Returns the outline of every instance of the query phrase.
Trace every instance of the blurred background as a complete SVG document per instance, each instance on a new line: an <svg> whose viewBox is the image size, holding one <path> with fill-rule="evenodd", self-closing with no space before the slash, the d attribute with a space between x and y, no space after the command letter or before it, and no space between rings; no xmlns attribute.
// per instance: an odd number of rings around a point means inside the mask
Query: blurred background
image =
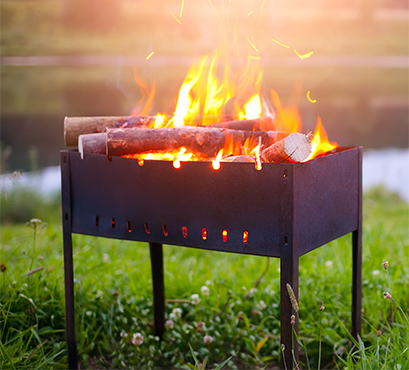
<svg viewBox="0 0 409 370"><path fill-rule="evenodd" d="M63 120L65 116L129 115L142 96L133 76L133 67L148 86L157 85L153 112L173 113L178 91L192 61L195 57L212 52L219 44L223 28L235 34L240 48L249 48L246 38L251 38L259 51L264 71L263 87L267 90L273 87L279 94L283 105L294 104L294 93L298 91L300 97L297 101L305 127L313 128L320 114L331 141L336 141L342 146L363 145L366 151L365 181L368 186L382 182L409 200L404 184L408 183L409 105L408 63L409 59L409 6L407 0L263 0L255 1L233 0L212 0L1 0L1 160L2 186L6 190L18 184L29 184L32 178L36 179L35 187L46 193L59 187L58 168L48 168L59 164L59 150L63 149ZM293 48L301 54L315 52L310 58L302 60L295 55ZM309 89L317 104L311 104L304 95ZM23 171L23 178L8 175L14 171ZM272 39L290 45L289 49L276 44ZM156 53L149 59L145 59L151 52ZM180 18L182 1L184 14ZM171 12L180 20L180 25Z"/></svg>

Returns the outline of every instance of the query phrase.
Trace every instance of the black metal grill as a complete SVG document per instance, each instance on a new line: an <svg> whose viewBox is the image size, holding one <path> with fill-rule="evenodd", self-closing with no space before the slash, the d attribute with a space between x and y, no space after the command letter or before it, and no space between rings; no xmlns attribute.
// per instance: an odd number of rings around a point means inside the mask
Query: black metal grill
<svg viewBox="0 0 409 370"><path fill-rule="evenodd" d="M293 309L287 295L286 284L290 284L298 296L298 257L352 231L353 239L353 278L352 333L357 338L361 324L361 297L362 147L343 148L305 163L264 163L262 170L257 171L252 163L222 163L219 170L214 170L209 162L186 162L177 170L168 161L147 161L141 166L137 160L117 157L109 159L105 156L88 154L82 159L77 151L61 151L62 193L68 356L70 368L77 368L74 321L73 274L71 233L148 242L150 246L153 278L155 334L162 337L164 329L164 288L162 244L168 244L212 250L281 258L281 341L287 349L284 354L287 365L292 363L292 328L289 317L297 314ZM299 351L294 348L295 359Z"/></svg>

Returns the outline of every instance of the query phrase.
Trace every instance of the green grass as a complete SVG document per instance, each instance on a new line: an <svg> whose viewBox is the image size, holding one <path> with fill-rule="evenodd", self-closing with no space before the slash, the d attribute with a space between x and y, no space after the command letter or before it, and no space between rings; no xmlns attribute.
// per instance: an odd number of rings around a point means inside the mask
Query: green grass
<svg viewBox="0 0 409 370"><path fill-rule="evenodd" d="M200 294L200 303L166 303L167 319L173 319L173 329L168 329L162 342L152 335L152 300L149 252L146 244L74 235L75 290L77 339L81 367L148 368L179 368L196 363L189 349L189 342L199 362L219 363L232 356L227 368L239 366L260 367L279 362L279 260L272 259L267 273L254 294L248 293L266 266L267 258L227 254L168 246L164 246L166 298L191 300L192 294ZM381 189L375 189L365 195L364 205L363 260L363 320L362 341L354 346L346 331L350 326L351 279L351 236L347 235L305 256L300 259L300 338L307 351L311 369L318 368L320 333L322 351L321 368L376 369L409 369L409 331L408 324L409 264L408 205L395 196ZM1 260L8 268L0 275L1 343L0 368L65 368L66 350L64 331L64 311L61 226L52 221L43 231L39 230L34 248L33 229L20 224L1 226ZM144 339L140 346L132 345L131 338L134 333L141 333ZM391 292L394 302L383 298L383 292ZM44 269L27 276L26 271L40 267ZM203 343L205 334L213 338L212 343ZM207 285L210 295L204 295L200 288ZM382 260L389 260L389 270L384 270ZM318 310L321 300L325 306L325 311ZM174 308L181 308L181 318L177 315ZM300 361L307 364L304 350Z"/></svg>

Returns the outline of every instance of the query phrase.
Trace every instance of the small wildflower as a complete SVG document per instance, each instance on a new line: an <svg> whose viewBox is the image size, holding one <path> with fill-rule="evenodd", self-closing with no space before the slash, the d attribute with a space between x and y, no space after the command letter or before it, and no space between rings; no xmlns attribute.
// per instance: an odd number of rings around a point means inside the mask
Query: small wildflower
<svg viewBox="0 0 409 370"><path fill-rule="evenodd" d="M213 338L211 336L207 335L205 337L204 335L203 342L206 344L211 344L213 340Z"/></svg>
<svg viewBox="0 0 409 370"><path fill-rule="evenodd" d="M134 333L132 340L132 344L137 345L135 346L140 346L143 342L144 338L141 333L136 333L135 335Z"/></svg>
<svg viewBox="0 0 409 370"><path fill-rule="evenodd" d="M325 266L330 268L333 267L333 262L330 260L329 260L325 262Z"/></svg>
<svg viewBox="0 0 409 370"><path fill-rule="evenodd" d="M98 290L97 293L96 298L102 298L103 296L103 292L100 290Z"/></svg>
<svg viewBox="0 0 409 370"><path fill-rule="evenodd" d="M202 286L201 288L201 292L203 296L207 296L209 295L209 291L210 291L208 287L206 286Z"/></svg>
<svg viewBox="0 0 409 370"><path fill-rule="evenodd" d="M322 302L321 302L319 307L320 311L324 311L325 309L324 303Z"/></svg>
<svg viewBox="0 0 409 370"><path fill-rule="evenodd" d="M258 304L257 307L260 311L266 308L267 306L264 301L261 300Z"/></svg>
<svg viewBox="0 0 409 370"><path fill-rule="evenodd" d="M174 326L174 322L171 320L167 320L165 323L165 328L168 329L173 329Z"/></svg>
<svg viewBox="0 0 409 370"><path fill-rule="evenodd" d="M125 338L129 335L125 332L121 332L120 335L122 338Z"/></svg>
<svg viewBox="0 0 409 370"><path fill-rule="evenodd" d="M210 280L206 280L205 285L208 285L206 286L211 285L211 281Z"/></svg>
<svg viewBox="0 0 409 370"><path fill-rule="evenodd" d="M380 271L378 270L374 270L373 272L372 270L372 275L375 276L379 275L380 273Z"/></svg>
<svg viewBox="0 0 409 370"><path fill-rule="evenodd" d="M34 218L32 219L27 223L30 224L41 224L42 222L43 221L37 218Z"/></svg>
<svg viewBox="0 0 409 370"><path fill-rule="evenodd" d="M172 311L173 316L176 318L180 318L182 314L182 310L179 308L174 308Z"/></svg>
<svg viewBox="0 0 409 370"><path fill-rule="evenodd" d="M246 289L245 285L244 287L243 285L242 290L245 291Z"/></svg>
<svg viewBox="0 0 409 370"><path fill-rule="evenodd" d="M5 263L1 263L0 266L0 270L1 272L5 272L7 269L7 265L6 267Z"/></svg>
<svg viewBox="0 0 409 370"><path fill-rule="evenodd" d="M193 294L192 296L191 294L190 300L191 298L191 303L195 305L199 304L200 300L199 295L197 294Z"/></svg>
<svg viewBox="0 0 409 370"><path fill-rule="evenodd" d="M383 295L384 299L392 299L392 295L388 292L384 292Z"/></svg>
<svg viewBox="0 0 409 370"><path fill-rule="evenodd" d="M259 311L254 309L250 312L253 313L251 314L255 316L259 314Z"/></svg>
<svg viewBox="0 0 409 370"><path fill-rule="evenodd" d="M296 319L295 315L292 315L290 320L290 324L293 325L295 325L296 321Z"/></svg>
<svg viewBox="0 0 409 370"><path fill-rule="evenodd" d="M382 331L378 330L380 331L377 331L377 335L378 337L382 336Z"/></svg>
<svg viewBox="0 0 409 370"><path fill-rule="evenodd" d="M112 294L114 297L118 297L119 296L119 292L116 290L115 289L112 293Z"/></svg>
<svg viewBox="0 0 409 370"><path fill-rule="evenodd" d="M283 353L285 350L285 345L282 343L280 346L280 349Z"/></svg>
<svg viewBox="0 0 409 370"><path fill-rule="evenodd" d="M385 270L387 270L389 266L389 262L385 260L383 260L382 264Z"/></svg>
<svg viewBox="0 0 409 370"><path fill-rule="evenodd" d="M105 253L103 255L103 262L105 263L109 263L110 261L109 255Z"/></svg>
<svg viewBox="0 0 409 370"><path fill-rule="evenodd" d="M298 303L296 299L295 294L290 284L287 283L286 285L290 300L293 307L296 312L300 311L299 310L299 308Z"/></svg>
<svg viewBox="0 0 409 370"><path fill-rule="evenodd" d="M202 332L204 328L205 324L204 322L200 321L196 324L196 328L197 332Z"/></svg>

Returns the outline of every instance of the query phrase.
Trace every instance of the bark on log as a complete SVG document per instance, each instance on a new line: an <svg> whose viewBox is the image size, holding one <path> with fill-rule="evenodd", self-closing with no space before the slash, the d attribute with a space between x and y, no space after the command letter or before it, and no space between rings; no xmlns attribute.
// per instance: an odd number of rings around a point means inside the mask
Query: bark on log
<svg viewBox="0 0 409 370"><path fill-rule="evenodd" d="M106 154L106 149L107 133L97 133L95 134L90 134L80 135L78 139L78 150L80 154L82 159L84 158L85 154Z"/></svg>
<svg viewBox="0 0 409 370"><path fill-rule="evenodd" d="M256 162L250 156L244 155L240 155L238 156L230 156L222 158L221 162Z"/></svg>
<svg viewBox="0 0 409 370"><path fill-rule="evenodd" d="M77 146L79 136L83 134L103 133L108 128L121 128L119 127L133 128L147 126L155 121L155 116L134 117L132 116L116 116L112 117L65 117L64 124L64 130L65 146Z"/></svg>
<svg viewBox="0 0 409 370"><path fill-rule="evenodd" d="M267 162L300 162L306 159L310 155L311 151L311 145L306 135L299 133L292 133L283 139L278 141L270 146L263 150L262 155L263 159Z"/></svg>
<svg viewBox="0 0 409 370"><path fill-rule="evenodd" d="M121 129L108 129L107 134L107 156L118 156L153 151L158 151L174 149L178 149L182 147L200 152L210 157L215 156L220 149L224 147L225 141L227 137L232 138L234 143L244 143L244 135L242 131L236 130L229 130L214 128L194 127L187 126L178 128L140 129L135 130Z"/></svg>

